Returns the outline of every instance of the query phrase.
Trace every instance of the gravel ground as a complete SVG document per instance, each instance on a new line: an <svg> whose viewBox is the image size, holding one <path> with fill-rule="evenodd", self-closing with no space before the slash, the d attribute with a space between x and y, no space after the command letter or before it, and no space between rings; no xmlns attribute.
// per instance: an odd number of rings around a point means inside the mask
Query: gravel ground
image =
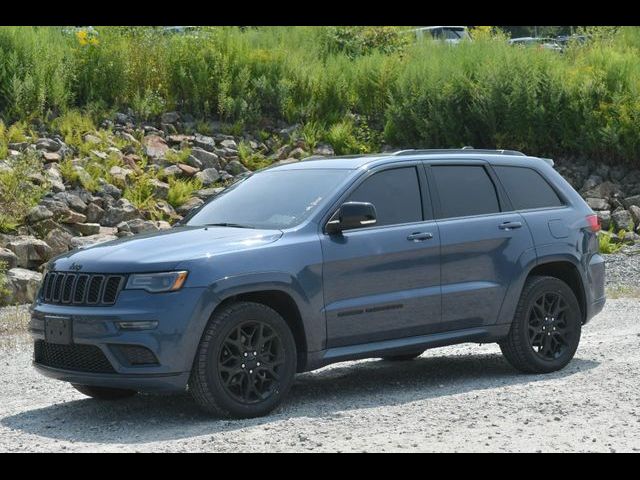
<svg viewBox="0 0 640 480"><path fill-rule="evenodd" d="M6 333L0 337L0 446L1 451L333 451L640 451L640 302L636 299L610 299L604 312L585 327L580 348L571 364L560 372L542 376L517 374L502 358L496 345L464 345L431 350L415 361L394 364L375 359L339 364L299 376L286 403L269 417L242 421L216 420L201 413L186 394L171 396L142 395L112 404L87 399L66 384L39 376L30 366L30 343L25 333Z"/></svg>
<svg viewBox="0 0 640 480"><path fill-rule="evenodd" d="M606 260L606 284L610 291L615 292L622 290L628 292L635 292L635 296L640 296L640 244L624 247L617 253L605 256Z"/></svg>

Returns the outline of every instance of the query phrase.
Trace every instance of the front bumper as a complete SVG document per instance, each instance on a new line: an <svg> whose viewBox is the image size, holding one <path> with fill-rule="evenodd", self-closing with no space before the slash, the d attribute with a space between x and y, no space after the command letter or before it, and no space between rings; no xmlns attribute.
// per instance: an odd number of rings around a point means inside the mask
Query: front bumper
<svg viewBox="0 0 640 480"><path fill-rule="evenodd" d="M37 301L33 306L30 327L31 336L36 342L45 340L44 323L47 316L66 317L72 320L72 346L89 345L99 348L113 368L110 373L98 373L77 367L68 368L46 362L38 363L34 360L34 365L39 372L49 377L74 383L153 392L183 390L186 386L194 357L202 332L211 313L212 302L205 288L184 288L177 292L154 294L136 290L122 290L115 305L106 307L94 307L45 304ZM122 353L122 346L132 346L143 347L152 353L156 362L144 364L132 364ZM119 322L158 322L155 328L140 330L127 330L119 327Z"/></svg>

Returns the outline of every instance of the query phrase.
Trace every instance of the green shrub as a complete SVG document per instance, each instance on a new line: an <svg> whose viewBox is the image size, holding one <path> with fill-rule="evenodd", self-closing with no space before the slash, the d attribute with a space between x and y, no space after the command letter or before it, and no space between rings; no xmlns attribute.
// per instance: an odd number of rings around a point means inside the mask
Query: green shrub
<svg viewBox="0 0 640 480"><path fill-rule="evenodd" d="M175 208L178 208L191 198L195 192L203 188L202 182L198 179L182 180L173 178L169 178L169 189L167 201Z"/></svg>
<svg viewBox="0 0 640 480"><path fill-rule="evenodd" d="M0 262L0 306L6 305L8 298L9 293L8 285L8 281L6 277L7 265L5 262Z"/></svg>
<svg viewBox="0 0 640 480"><path fill-rule="evenodd" d="M7 160L10 169L0 170L0 233L11 232L21 225L25 216L31 208L37 204L47 190L47 185L36 185L29 180L29 175L41 171L41 165L39 159L34 155L21 155Z"/></svg>

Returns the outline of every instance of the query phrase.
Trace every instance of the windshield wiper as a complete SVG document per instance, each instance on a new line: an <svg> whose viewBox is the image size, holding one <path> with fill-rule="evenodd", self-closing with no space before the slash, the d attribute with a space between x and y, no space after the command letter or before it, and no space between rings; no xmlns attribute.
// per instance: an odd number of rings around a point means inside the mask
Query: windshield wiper
<svg viewBox="0 0 640 480"><path fill-rule="evenodd" d="M206 224L202 226L208 227L213 226L227 227L242 228L253 229L257 228L255 226L242 224L232 223L220 222L222 223L216 223Z"/></svg>

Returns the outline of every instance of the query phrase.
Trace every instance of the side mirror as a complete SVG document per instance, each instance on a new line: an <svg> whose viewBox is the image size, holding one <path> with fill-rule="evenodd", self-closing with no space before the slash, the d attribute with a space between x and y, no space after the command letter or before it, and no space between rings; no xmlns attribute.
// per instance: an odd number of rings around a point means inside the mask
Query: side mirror
<svg viewBox="0 0 640 480"><path fill-rule="evenodd" d="M373 204L366 202L345 202L338 210L327 223L326 228L327 233L332 234L338 233L345 230L375 225L377 221L375 208Z"/></svg>

